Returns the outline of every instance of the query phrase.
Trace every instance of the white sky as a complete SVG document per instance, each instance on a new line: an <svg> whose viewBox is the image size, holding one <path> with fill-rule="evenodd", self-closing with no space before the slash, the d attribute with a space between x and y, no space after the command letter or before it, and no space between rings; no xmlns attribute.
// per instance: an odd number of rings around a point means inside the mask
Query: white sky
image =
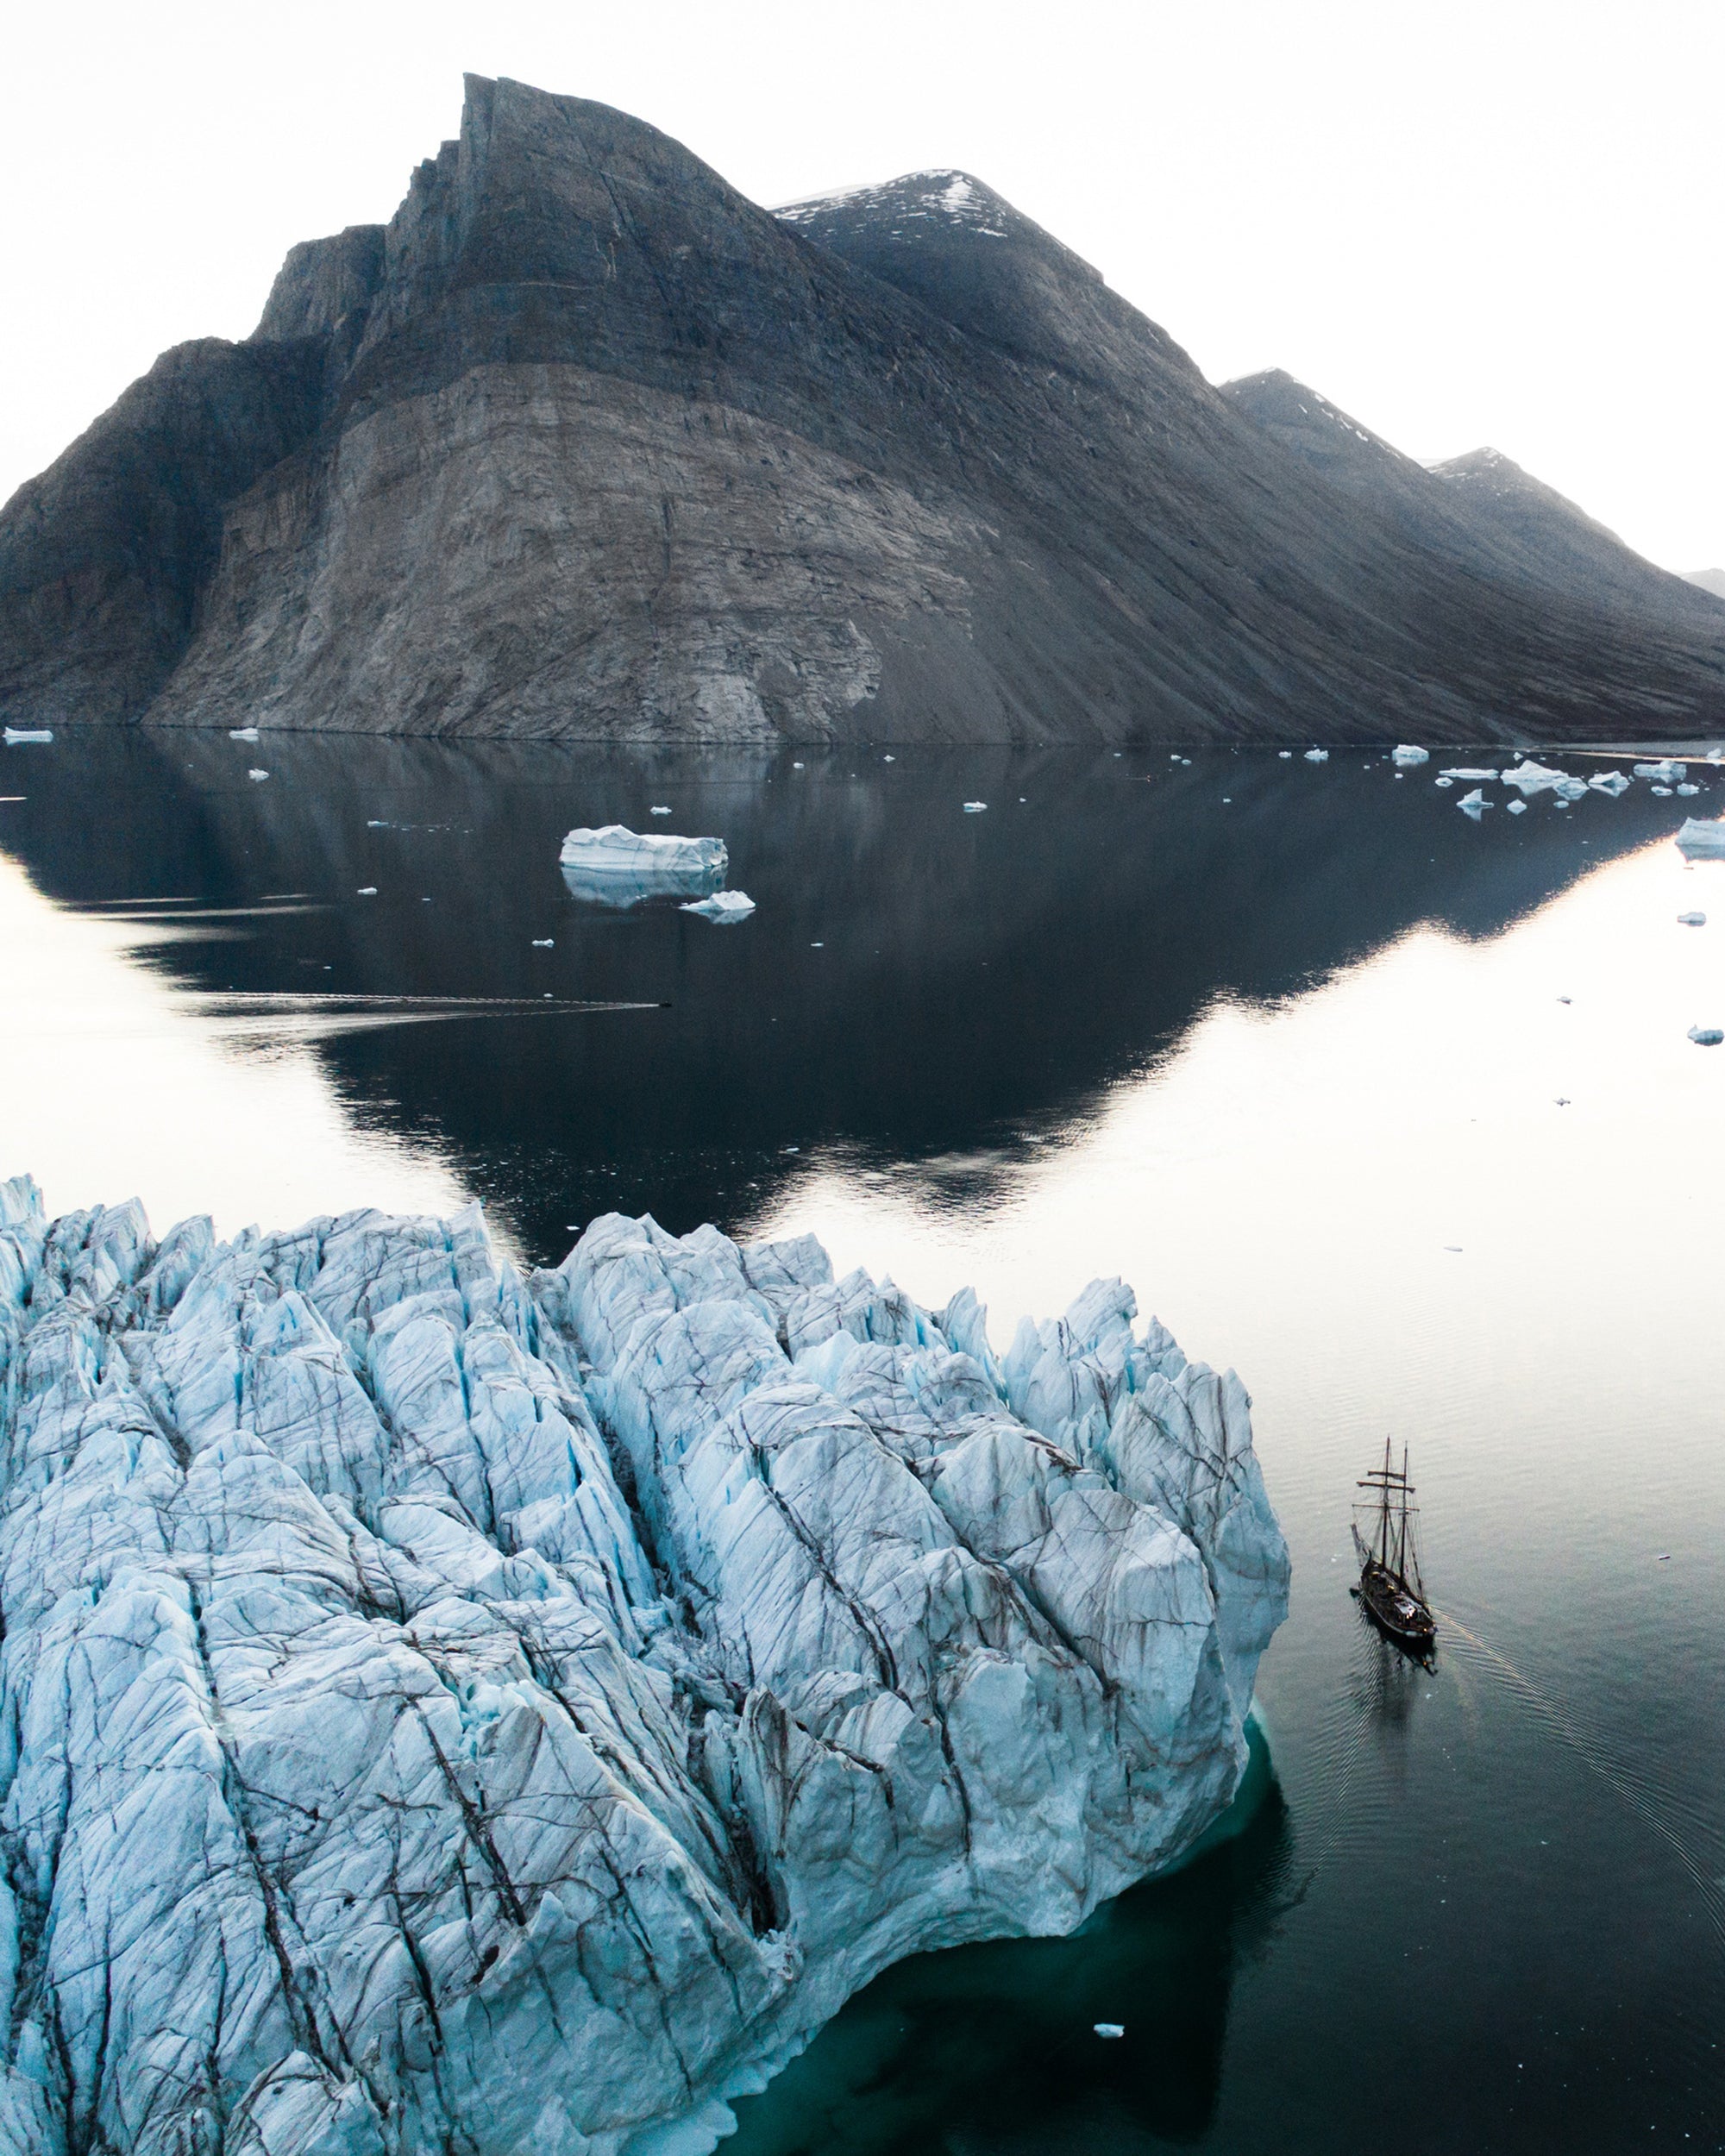
<svg viewBox="0 0 1725 2156"><path fill-rule="evenodd" d="M1070 0L1060 7L857 0L344 0L18 3L9 10L0 227L0 497L46 463L167 345L199 335L247 335L290 242L392 212L413 164L456 129L464 68L614 103L677 136L754 198L769 204L925 166L961 166L987 180L1080 253L1189 348L1212 379L1283 365L1413 454L1429 461L1490 442L1570 495L1653 558L1678 570L1725 562L1724 285L1719 242L1725 198L1725 0L1451 0L1420 8L1393 0Z"/></svg>

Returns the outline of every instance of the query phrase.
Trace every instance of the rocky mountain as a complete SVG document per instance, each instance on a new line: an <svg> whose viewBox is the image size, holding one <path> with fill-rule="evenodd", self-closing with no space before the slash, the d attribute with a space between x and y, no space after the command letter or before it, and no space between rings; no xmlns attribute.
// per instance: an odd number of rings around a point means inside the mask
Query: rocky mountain
<svg viewBox="0 0 1725 2156"><path fill-rule="evenodd" d="M1191 1363L1118 1281L1093 1282L1061 1322L1026 1324L998 1362L969 1289L934 1314L859 1270L839 1281L813 1238L740 1248L710 1226L679 1240L647 1220L597 1219L561 1266L523 1278L493 1250L476 1207L448 1222L358 1213L223 1244L197 1219L154 1240L136 1203L48 1219L27 1178L0 1186L0 2156L609 2156L707 2149L734 2121L727 2110L888 1961L967 1938L1070 1931L1104 1898L1188 1849L1238 1788L1255 1668L1287 1605L1288 1553L1263 1488L1239 1381Z"/></svg>
<svg viewBox="0 0 1725 2156"><path fill-rule="evenodd" d="M932 172L768 213L652 128L600 105L471 77L459 137L417 170L394 220L294 248L247 344L202 342L170 354L0 516L0 711L13 724L95 718L432 732L727 739L1435 738L1695 734L1725 727L1725 607L1648 566L1501 464L1426 474L1354 429L1320 446L1276 381L1214 390L1180 349L1076 257L968 175Z"/></svg>

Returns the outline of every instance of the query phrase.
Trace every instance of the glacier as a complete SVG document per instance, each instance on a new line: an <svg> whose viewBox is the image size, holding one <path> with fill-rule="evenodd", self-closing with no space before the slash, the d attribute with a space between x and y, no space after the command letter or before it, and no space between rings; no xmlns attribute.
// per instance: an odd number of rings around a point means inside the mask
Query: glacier
<svg viewBox="0 0 1725 2156"><path fill-rule="evenodd" d="M154 1239L138 1201L48 1219L31 1180L0 1186L0 2156L682 2156L729 2128L728 2097L759 2086L862 1983L900 1955L988 1935L1058 1933L1189 1848L1235 1793L1258 1661L1287 1608L1289 1563L1252 1448L1248 1398L1238 1378L1190 1362L1118 1279L1092 1282L1061 1319L1025 1324L1000 1357L971 1289L934 1313L859 1269L839 1279L812 1237L741 1246L710 1225L678 1238L648 1218L595 1219L561 1265L524 1275L496 1250L477 1205L444 1221L362 1211L222 1242L202 1217Z"/></svg>

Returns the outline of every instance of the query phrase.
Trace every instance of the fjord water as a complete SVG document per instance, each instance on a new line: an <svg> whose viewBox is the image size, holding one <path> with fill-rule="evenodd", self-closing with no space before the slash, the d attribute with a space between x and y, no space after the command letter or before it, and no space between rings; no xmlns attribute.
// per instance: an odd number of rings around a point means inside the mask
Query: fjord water
<svg viewBox="0 0 1725 2156"><path fill-rule="evenodd" d="M1414 2152L1725 2141L1725 1689L1715 1635L1725 1581L1725 1431L1718 1223L1725 1154L1725 1054L1690 1044L1689 1026L1725 1023L1725 863L1687 868L1669 840L1684 815L1725 807L1713 774L1695 801L1631 793L1469 822L1424 772L1339 749L1322 766L1263 752L659 752L89 731L3 754L0 806L0 1175L33 1169L54 1209L141 1193L156 1221L212 1208L223 1232L368 1202L446 1208L476 1194L521 1257L555 1259L592 1214L612 1206L745 1235L815 1229L839 1263L891 1272L926 1303L974 1281L1003 1347L1019 1314L1059 1311L1095 1273L1122 1273L1193 1355L1240 1369L1295 1569L1292 1614L1262 1665L1260 1749L1248 1798L1184 1871L1124 1896L1071 1940L993 1943L925 1958L880 1977L740 2117L736 2151L1329 2150L1377 2136ZM1410 1448L1442 1640L1434 1671L1416 1670L1365 1630L1348 1595L1348 1501L1385 1434ZM612 912L572 899L556 869L564 830L607 822L723 836L756 916L722 928L663 905Z"/></svg>

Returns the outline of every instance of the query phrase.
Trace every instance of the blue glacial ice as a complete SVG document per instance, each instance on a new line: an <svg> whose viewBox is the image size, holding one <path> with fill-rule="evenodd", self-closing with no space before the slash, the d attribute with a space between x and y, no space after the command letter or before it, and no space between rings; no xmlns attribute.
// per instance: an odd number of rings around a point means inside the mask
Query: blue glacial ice
<svg viewBox="0 0 1725 2156"><path fill-rule="evenodd" d="M724 2099L761 2082L862 1982L901 1955L989 1934L1059 1933L1190 1846L1236 1790L1258 1659L1286 1610L1289 1560L1254 1455L1245 1388L1187 1357L1117 1280L1093 1283L1059 1321L1026 1325L999 1359L970 1290L935 1313L859 1269L839 1280L812 1238L739 1247L712 1226L674 1238L648 1219L594 1220L561 1265L524 1277L492 1245L477 1206L445 1221L358 1212L223 1243L198 1219L155 1240L137 1202L49 1219L26 1177L0 1188L0 2156L603 2156L707 2147L731 2123Z"/></svg>
<svg viewBox="0 0 1725 2156"><path fill-rule="evenodd" d="M705 898L723 888L730 863L724 842L713 837L686 837L665 833L638 834L618 824L594 829L583 827L568 831L561 849L560 863L565 883L574 896L624 908L652 897Z"/></svg>

